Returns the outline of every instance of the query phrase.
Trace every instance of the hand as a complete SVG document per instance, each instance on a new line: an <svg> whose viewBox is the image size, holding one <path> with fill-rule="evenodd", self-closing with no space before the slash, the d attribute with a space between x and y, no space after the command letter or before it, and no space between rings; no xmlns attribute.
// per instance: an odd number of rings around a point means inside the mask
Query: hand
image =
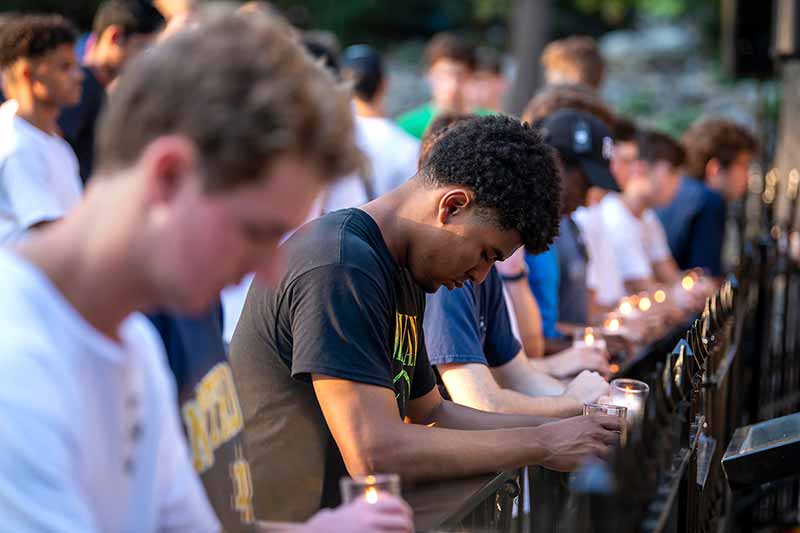
<svg viewBox="0 0 800 533"><path fill-rule="evenodd" d="M610 387L607 381L596 372L584 371L568 384L564 396L575 399L582 408L584 403L594 403L601 397L610 394Z"/></svg>
<svg viewBox="0 0 800 533"><path fill-rule="evenodd" d="M503 261L496 262L495 265L499 273L503 276L512 277L518 275L526 268L525 257L525 251L524 246L520 246L513 254Z"/></svg>
<svg viewBox="0 0 800 533"><path fill-rule="evenodd" d="M624 420L606 415L593 415L576 417L564 420L544 424L535 429L541 431L542 436L541 443L548 453L541 465L549 469L564 472L572 471L578 468L587 456L595 456L603 459L607 458L609 451L609 445L619 441L619 436Z"/></svg>
<svg viewBox="0 0 800 533"><path fill-rule="evenodd" d="M609 362L609 354L605 351L587 347L571 347L546 358L548 366L548 373L554 377L561 379L574 376L584 370L590 370L598 372L604 375L610 375Z"/></svg>
<svg viewBox="0 0 800 533"><path fill-rule="evenodd" d="M336 509L324 509L312 517L300 530L304 533L349 533L353 532L378 533L390 532L395 533L412 533L414 529L412 512L408 505L401 499L386 493L381 493L377 503L371 504L362 498Z"/></svg>

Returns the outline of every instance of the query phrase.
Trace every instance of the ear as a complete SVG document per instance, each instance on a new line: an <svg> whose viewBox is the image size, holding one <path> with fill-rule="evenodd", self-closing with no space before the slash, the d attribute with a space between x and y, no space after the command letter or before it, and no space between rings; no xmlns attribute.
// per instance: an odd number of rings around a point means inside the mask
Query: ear
<svg viewBox="0 0 800 533"><path fill-rule="evenodd" d="M139 171L145 181L147 201L152 204L167 204L172 202L179 192L189 186L199 186L200 171L196 148L190 140L180 135L171 135L157 138L146 146L137 165Z"/></svg>
<svg viewBox="0 0 800 533"><path fill-rule="evenodd" d="M706 181L716 181L721 169L720 161L716 158L711 158L706 165L705 171Z"/></svg>
<svg viewBox="0 0 800 533"><path fill-rule="evenodd" d="M106 41L109 44L113 44L119 46L123 46L125 39L125 34L122 27L118 25L109 25L103 33L102 39Z"/></svg>
<svg viewBox="0 0 800 533"><path fill-rule="evenodd" d="M473 195L471 191L461 188L447 190L440 199L438 208L437 221L442 225L449 223L453 217L463 214L468 207L473 203Z"/></svg>

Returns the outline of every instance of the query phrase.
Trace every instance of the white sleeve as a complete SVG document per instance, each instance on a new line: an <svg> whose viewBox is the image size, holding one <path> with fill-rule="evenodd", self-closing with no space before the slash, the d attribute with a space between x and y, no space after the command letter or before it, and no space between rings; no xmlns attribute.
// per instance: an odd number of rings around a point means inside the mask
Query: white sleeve
<svg viewBox="0 0 800 533"><path fill-rule="evenodd" d="M98 531L91 510L91 502L87 502L82 496L75 459L79 454L71 433L67 414L60 410L64 404L58 396L60 381L48 377L35 356L7 350L3 352L4 364L0 368L0 520L3 530L18 533L50 532L61 533L90 533Z"/></svg>
<svg viewBox="0 0 800 533"><path fill-rule="evenodd" d="M0 174L0 179L9 199L9 203L21 226L27 229L41 222L59 219L68 211L69 207L53 190L47 163L41 154L33 150L21 148L9 155L3 164Z"/></svg>
<svg viewBox="0 0 800 533"><path fill-rule="evenodd" d="M642 242L642 224L633 216L621 210L627 209L620 202L604 205L603 220L606 231L606 236L612 247L616 265L623 281L645 279L652 276L652 268Z"/></svg>
<svg viewBox="0 0 800 533"><path fill-rule="evenodd" d="M671 257L671 251L668 244L665 230L655 214L652 210L647 210L643 216L643 228L647 249L647 253L651 263L662 261Z"/></svg>

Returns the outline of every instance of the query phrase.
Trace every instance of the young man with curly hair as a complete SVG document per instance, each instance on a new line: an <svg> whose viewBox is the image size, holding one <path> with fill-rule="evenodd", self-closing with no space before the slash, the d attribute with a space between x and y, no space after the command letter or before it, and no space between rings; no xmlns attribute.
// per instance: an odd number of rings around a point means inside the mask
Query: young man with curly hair
<svg viewBox="0 0 800 533"><path fill-rule="evenodd" d="M71 24L58 15L29 15L13 17L4 23L0 37L0 65L6 97L11 98L0 107L0 179L0 245L21 241L30 229L58 219L80 200L82 189L77 160L71 148L60 135L57 120L62 107L74 104L80 99L82 75L76 61L74 52L75 32Z"/></svg>
<svg viewBox="0 0 800 533"><path fill-rule="evenodd" d="M428 161L409 182L360 208L334 212L304 226L284 244L287 269L275 290L252 285L231 348L231 362L240 391L257 497L291 519L300 519L337 499L339 476L395 471L406 481L438 479L490 472L533 463L560 470L572 470L589 454L604 455L620 422L607 418L580 417L537 426L545 421L536 417L485 413L442 400L427 355L423 330L426 292L462 287L466 281L483 282L495 261L508 257L523 243L532 250L542 250L554 239L559 205L559 176L550 150L534 130L509 117L493 116L464 121L451 129L432 147Z"/></svg>
<svg viewBox="0 0 800 533"><path fill-rule="evenodd" d="M96 170L82 202L64 217L30 236L16 248L0 251L0 481L0 522L6 531L217 532L221 527L191 461L202 471L220 465L217 488L237 521L224 523L226 530L237 531L262 510L252 508L252 486L241 440L243 422L231 371L222 360L209 369L198 362L192 370L207 374L183 409L191 426L193 455L190 459L176 409L176 393L156 331L138 311L166 309L184 313L204 312L223 287L251 271L266 282L277 276L276 245L286 233L301 222L317 194L334 177L354 169L356 159L348 94L298 46L285 26L260 15L244 17L227 14L178 33L150 53L139 56L122 75L99 125ZM399 500L387 497L376 507L365 502L317 516L298 531L411 531L410 511Z"/></svg>
<svg viewBox="0 0 800 533"><path fill-rule="evenodd" d="M712 118L699 120L686 131L681 139L686 153L686 173L669 204L657 212L664 227L673 256L681 269L699 267L707 269L714 277L723 275L722 252L725 237L726 211L729 206L742 198L746 191L749 165L756 153L757 141L746 128L730 120Z"/></svg>

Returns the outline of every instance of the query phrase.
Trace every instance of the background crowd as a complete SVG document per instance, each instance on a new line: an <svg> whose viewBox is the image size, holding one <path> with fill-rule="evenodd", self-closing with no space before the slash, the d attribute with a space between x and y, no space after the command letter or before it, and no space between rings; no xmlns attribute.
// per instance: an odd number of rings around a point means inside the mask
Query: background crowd
<svg viewBox="0 0 800 533"><path fill-rule="evenodd" d="M590 456L605 457L623 429L618 418L581 415L584 404L608 397L608 379L634 350L691 318L736 260L723 252L739 231L730 215L746 193L749 168L760 147L749 127L716 115L698 118L680 138L621 116L601 97L607 66L595 39L578 35L550 42L539 58L546 82L517 117L502 113L507 82L501 56L452 31L433 35L421 56L431 101L391 118L385 105L393 74L376 48L360 43L341 50L329 35L300 31L268 3L200 7L185 1L103 0L84 36L62 15L6 13L0 19L0 64L4 102L0 108L0 314L0 521L15 531L241 531L299 529L310 531L409 531L414 523L406 503L392 496L340 506L340 477L391 471L407 482L445 479L534 464L569 472Z"/></svg>

